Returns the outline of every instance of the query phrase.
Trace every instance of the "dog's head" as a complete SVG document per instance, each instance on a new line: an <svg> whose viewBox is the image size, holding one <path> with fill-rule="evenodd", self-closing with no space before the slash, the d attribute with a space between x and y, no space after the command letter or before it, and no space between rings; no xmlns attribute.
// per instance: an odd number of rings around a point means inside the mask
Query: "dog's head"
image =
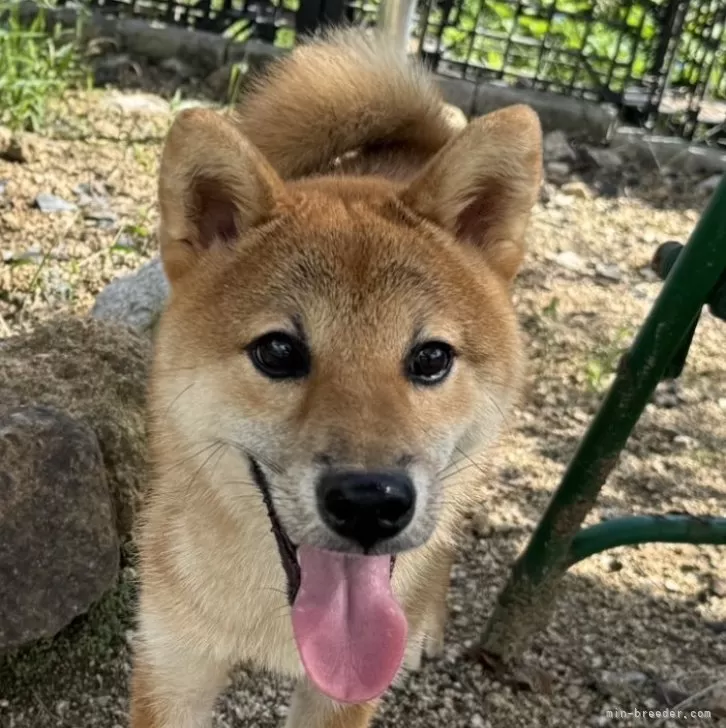
<svg viewBox="0 0 726 728"><path fill-rule="evenodd" d="M160 189L162 258L173 292L158 335L163 387L157 382L157 407L166 411L176 435L189 448L219 441L239 453L240 481L211 484L232 508L245 478L259 490L274 525L292 602L318 601L335 579L357 579L373 594L390 575L391 555L424 544L451 503L439 476L448 465L494 437L516 394L521 368L517 326L510 301L510 284L523 258L523 233L539 188L541 173L541 132L535 113L524 107L512 107L474 121L434 157L413 181L403 184L372 178L323 177L285 183L228 119L208 110L189 110L177 115L161 158ZM185 406L166 408L184 391ZM301 619L316 619L314 602Z"/></svg>

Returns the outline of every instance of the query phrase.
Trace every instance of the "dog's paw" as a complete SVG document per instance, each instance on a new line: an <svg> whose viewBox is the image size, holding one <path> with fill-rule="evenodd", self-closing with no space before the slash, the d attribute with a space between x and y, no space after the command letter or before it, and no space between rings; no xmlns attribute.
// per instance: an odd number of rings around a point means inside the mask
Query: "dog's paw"
<svg viewBox="0 0 726 728"><path fill-rule="evenodd" d="M445 645L444 636L444 630L437 628L437 629L427 634L425 638L422 653L429 659L434 659L439 657L443 654Z"/></svg>
<svg viewBox="0 0 726 728"><path fill-rule="evenodd" d="M430 660L438 658L443 654L445 645L444 638L444 630L437 627L430 632L426 633L420 643L411 646L406 656L404 664L406 669L411 672L419 672L425 659Z"/></svg>
<svg viewBox="0 0 726 728"><path fill-rule="evenodd" d="M405 669L410 672L416 672L420 671L422 665L423 651L423 646L418 646L406 656L404 663Z"/></svg>

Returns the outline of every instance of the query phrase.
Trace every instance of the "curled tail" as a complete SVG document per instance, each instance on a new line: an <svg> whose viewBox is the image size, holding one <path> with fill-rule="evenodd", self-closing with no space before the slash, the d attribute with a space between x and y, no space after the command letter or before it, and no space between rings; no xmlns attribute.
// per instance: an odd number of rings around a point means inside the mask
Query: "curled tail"
<svg viewBox="0 0 726 728"><path fill-rule="evenodd" d="M412 61L380 35L351 28L334 31L299 46L287 57L270 65L267 72L244 98L237 112L242 131L260 150L283 178L294 178L326 171L335 159L351 151L379 146L409 148L425 155L434 154L451 138L453 131L442 97L433 79L421 64Z"/></svg>

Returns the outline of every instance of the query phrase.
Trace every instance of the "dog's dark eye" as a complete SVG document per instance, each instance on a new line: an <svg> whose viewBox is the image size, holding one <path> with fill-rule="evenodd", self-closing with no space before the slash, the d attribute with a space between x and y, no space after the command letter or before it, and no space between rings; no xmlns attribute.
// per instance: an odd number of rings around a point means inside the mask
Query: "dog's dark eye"
<svg viewBox="0 0 726 728"><path fill-rule="evenodd" d="M264 335L252 343L248 349L251 360L257 369L266 376L273 379L298 378L306 376L310 370L310 357L306 346L299 340L283 332L274 332Z"/></svg>
<svg viewBox="0 0 726 728"><path fill-rule="evenodd" d="M452 347L444 342L433 341L421 344L414 348L409 357L407 364L407 372L410 379L420 384L431 385L441 382L450 372L454 358L454 353Z"/></svg>

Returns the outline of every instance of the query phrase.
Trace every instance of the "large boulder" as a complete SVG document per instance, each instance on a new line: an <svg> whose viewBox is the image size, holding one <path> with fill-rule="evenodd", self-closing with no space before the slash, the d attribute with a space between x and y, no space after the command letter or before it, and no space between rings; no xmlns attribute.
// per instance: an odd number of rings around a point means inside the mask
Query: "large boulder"
<svg viewBox="0 0 726 728"><path fill-rule="evenodd" d="M103 458L96 435L87 424L51 407L33 405L10 410L0 416L0 530L2 541L0 561L0 649L13 647L37 638L53 635L105 593L116 581L119 559L118 539L114 522L114 511L107 484Z"/></svg>
<svg viewBox="0 0 726 728"><path fill-rule="evenodd" d="M142 333L150 333L154 331L165 305L169 292L169 286L160 259L156 258L130 274L121 276L111 281L97 297L91 312L91 317L123 323Z"/></svg>
<svg viewBox="0 0 726 728"><path fill-rule="evenodd" d="M61 317L42 325L32 332L0 341L0 416L6 416L14 409L39 405L54 408L88 427L95 436L102 456L114 511L114 522L121 538L130 535L146 478L145 398L152 346L147 337L139 335L128 327L104 321Z"/></svg>

